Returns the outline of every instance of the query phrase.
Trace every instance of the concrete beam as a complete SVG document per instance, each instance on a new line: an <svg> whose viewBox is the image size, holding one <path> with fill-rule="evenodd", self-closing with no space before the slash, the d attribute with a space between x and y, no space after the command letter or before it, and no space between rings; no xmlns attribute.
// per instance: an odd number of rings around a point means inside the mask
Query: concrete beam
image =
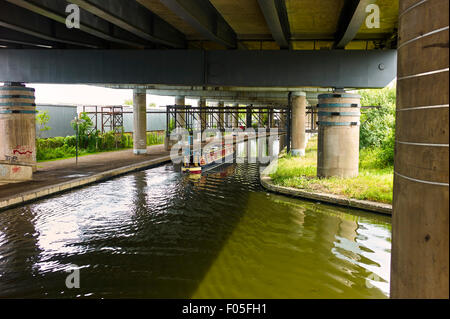
<svg viewBox="0 0 450 319"><path fill-rule="evenodd" d="M80 20L80 30L90 35L98 38L99 46L105 46L103 40L124 45L128 47L139 48L151 47L152 43L147 42L122 29L115 27L107 21L103 20L95 15L81 9L82 22ZM61 24L65 27L65 23L67 15L65 11L67 3L57 0L5 0L24 9Z"/></svg>
<svg viewBox="0 0 450 319"><path fill-rule="evenodd" d="M287 15L284 1L276 0L257 0L267 24L271 32L274 39L277 43L282 49L289 49L289 25L287 19Z"/></svg>
<svg viewBox="0 0 450 319"><path fill-rule="evenodd" d="M50 41L39 38L23 33L18 32L11 29L0 27L0 42L6 43L8 45L12 44L12 48L14 45L25 46L29 46L32 48L40 47L47 48L57 47L59 44L54 41Z"/></svg>
<svg viewBox="0 0 450 319"><path fill-rule="evenodd" d="M2 49L0 53L0 81L9 81L31 83L73 83L98 84L102 83L117 84L125 83L134 84L145 84L212 86L298 87L381 88L390 83L397 75L396 50L350 51L343 50L297 51L278 50L274 51L244 51L232 50L216 51L176 50L18 50Z"/></svg>
<svg viewBox="0 0 450 319"><path fill-rule="evenodd" d="M47 41L84 47L97 49L103 47L105 43L99 43L98 38L90 36L79 30L69 29L64 25L56 23L43 16L39 15L27 10L24 10L17 6L5 1L0 1L0 26L23 34ZM21 39L9 39L14 40L21 41Z"/></svg>
<svg viewBox="0 0 450 319"><path fill-rule="evenodd" d="M176 29L141 5L134 1L124 0L67 0L77 5L89 12L133 34L149 41L177 48L182 48L186 47L186 43L184 35Z"/></svg>
<svg viewBox="0 0 450 319"><path fill-rule="evenodd" d="M128 89L141 88L149 90L161 91L197 91L230 92L255 92L276 93L286 93L286 97L289 92L294 92L299 91L307 93L310 100L312 98L317 99L318 94L325 93L329 93L335 91L331 88L298 87L256 87L222 86L207 87L203 86L163 85L145 85L123 84L119 84L115 85L100 85L104 87L119 89ZM282 95L284 99L284 94ZM169 94L170 96L173 94Z"/></svg>
<svg viewBox="0 0 450 319"><path fill-rule="evenodd" d="M340 17L339 21L337 34L335 39L334 48L339 49L344 49L346 45L352 41L355 37L364 22L367 15L365 11L366 7L370 4L375 2L375 0L346 0L343 7Z"/></svg>
<svg viewBox="0 0 450 319"><path fill-rule="evenodd" d="M221 44L230 48L237 48L236 34L212 4L207 0L159 0L163 4L179 17L185 21L194 28L201 34L210 40Z"/></svg>

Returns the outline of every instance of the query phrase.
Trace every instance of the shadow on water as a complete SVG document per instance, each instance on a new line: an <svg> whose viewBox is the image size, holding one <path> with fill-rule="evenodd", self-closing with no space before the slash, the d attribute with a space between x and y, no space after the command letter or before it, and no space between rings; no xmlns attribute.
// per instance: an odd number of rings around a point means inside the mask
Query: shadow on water
<svg viewBox="0 0 450 319"><path fill-rule="evenodd" d="M259 184L259 165L244 163L221 167L194 181L167 166L135 173L44 200L0 214L0 297L62 297L217 298L386 298L389 278L390 238L390 219L382 217L313 203L266 193ZM65 287L66 272L72 264L80 266L80 289L69 289ZM368 287L368 278L374 278Z"/></svg>

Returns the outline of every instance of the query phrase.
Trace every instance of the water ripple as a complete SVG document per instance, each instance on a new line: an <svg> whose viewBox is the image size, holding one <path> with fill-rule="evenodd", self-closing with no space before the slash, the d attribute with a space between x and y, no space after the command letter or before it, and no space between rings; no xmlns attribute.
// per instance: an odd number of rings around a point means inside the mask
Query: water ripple
<svg viewBox="0 0 450 319"><path fill-rule="evenodd" d="M214 170L194 181L171 169L160 167L128 175L39 201L29 205L0 213L0 297L87 298L114 297L189 298L382 298L388 297L390 248L390 219L386 218L298 200L267 193L259 184L259 165L244 163L231 165ZM73 265L80 265L81 287L75 291L65 288L66 271Z"/></svg>

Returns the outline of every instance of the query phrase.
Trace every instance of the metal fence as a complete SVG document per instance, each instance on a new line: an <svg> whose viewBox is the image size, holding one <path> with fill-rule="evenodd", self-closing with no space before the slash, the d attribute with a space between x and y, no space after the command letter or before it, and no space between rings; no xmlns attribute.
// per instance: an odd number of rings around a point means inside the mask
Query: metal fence
<svg viewBox="0 0 450 319"><path fill-rule="evenodd" d="M113 130L113 131L122 126L125 133L133 132L133 112L131 107L123 106L83 106L82 111L86 113L91 119L94 124L93 130L98 130L103 133ZM166 129L166 116L165 108L156 108L150 109L147 109L147 131L160 131Z"/></svg>

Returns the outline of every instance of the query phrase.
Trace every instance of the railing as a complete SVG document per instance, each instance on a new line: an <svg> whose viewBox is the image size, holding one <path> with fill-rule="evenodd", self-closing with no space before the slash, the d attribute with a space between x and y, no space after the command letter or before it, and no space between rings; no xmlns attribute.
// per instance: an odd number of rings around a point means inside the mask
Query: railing
<svg viewBox="0 0 450 319"><path fill-rule="evenodd" d="M166 107L167 118L166 116L166 133L168 137L176 127L181 127L190 132L204 130L213 128L221 131L239 128L243 129L251 127L256 128L277 128L281 132L287 132L289 124L288 121L290 111L288 107L237 107L233 106L227 107L212 106L204 107L196 107L180 105L170 105Z"/></svg>

